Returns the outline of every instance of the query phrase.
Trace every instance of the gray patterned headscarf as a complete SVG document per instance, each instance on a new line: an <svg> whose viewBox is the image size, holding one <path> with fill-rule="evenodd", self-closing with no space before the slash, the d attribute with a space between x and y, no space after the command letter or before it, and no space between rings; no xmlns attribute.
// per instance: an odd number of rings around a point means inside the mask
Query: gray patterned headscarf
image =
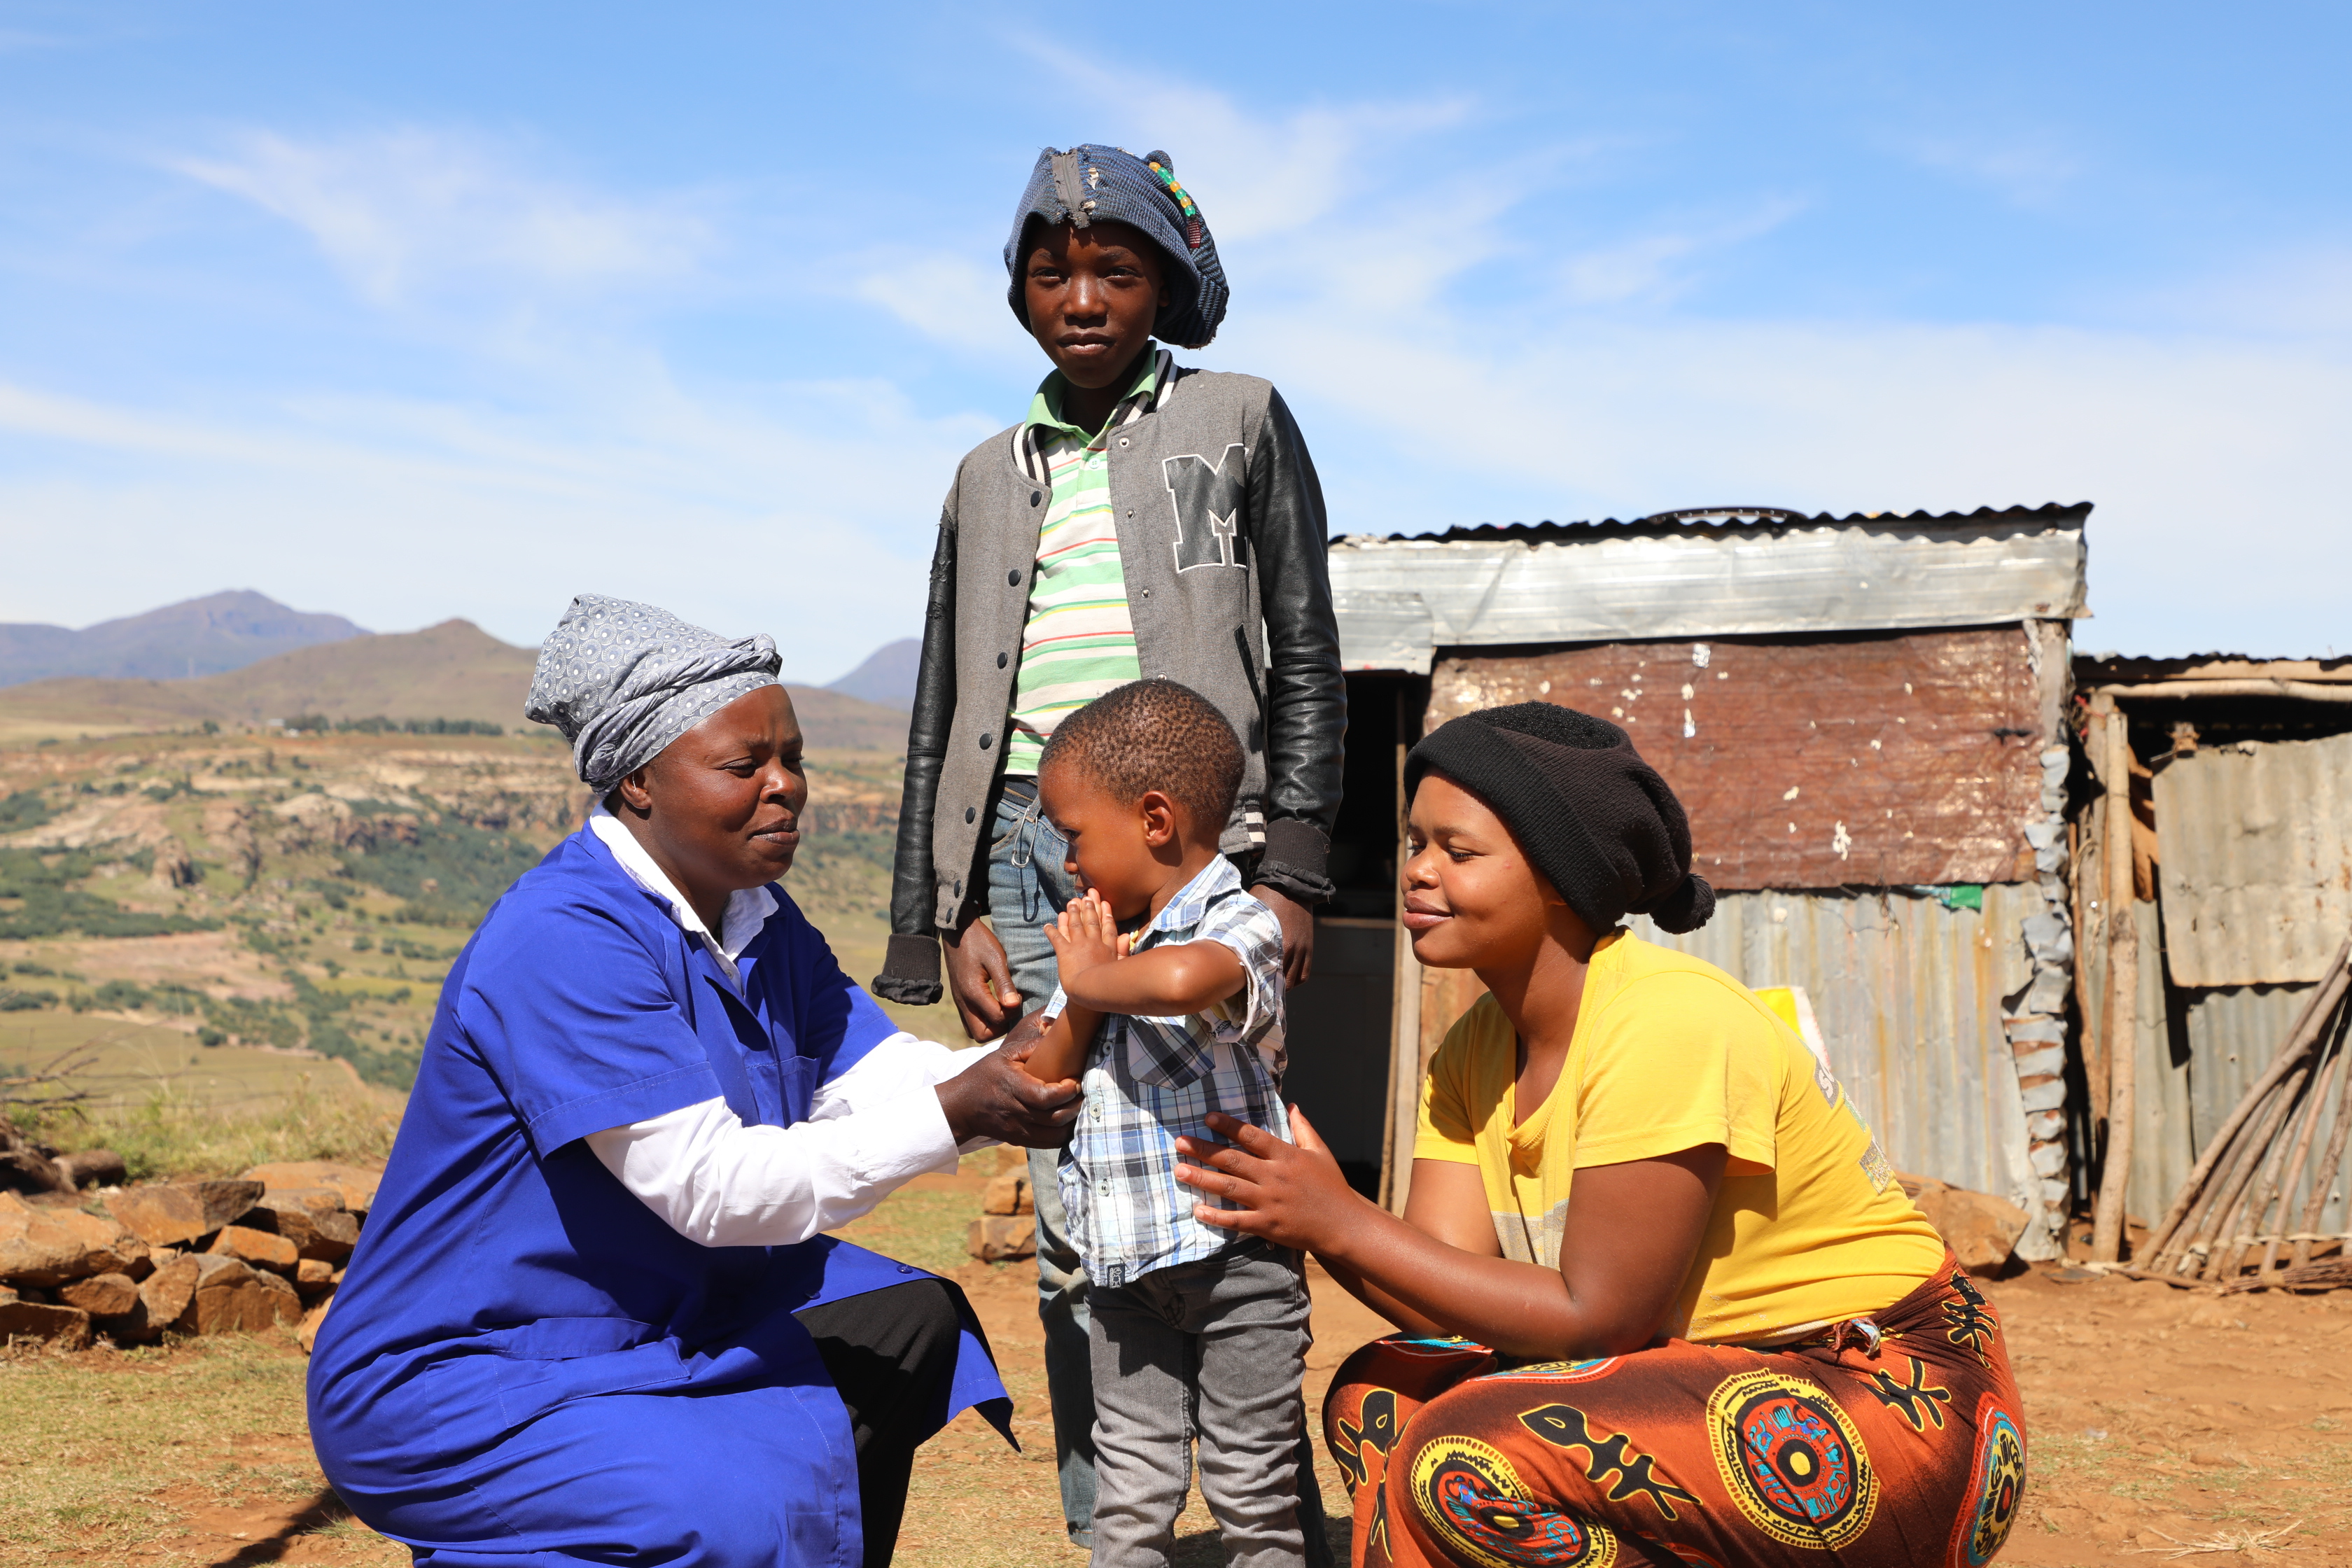
<svg viewBox="0 0 2352 1568"><path fill-rule="evenodd" d="M750 691L778 683L780 659L771 636L726 639L649 605L592 595L578 595L541 647L525 710L528 720L555 725L572 745L578 775L601 795L701 721Z"/></svg>

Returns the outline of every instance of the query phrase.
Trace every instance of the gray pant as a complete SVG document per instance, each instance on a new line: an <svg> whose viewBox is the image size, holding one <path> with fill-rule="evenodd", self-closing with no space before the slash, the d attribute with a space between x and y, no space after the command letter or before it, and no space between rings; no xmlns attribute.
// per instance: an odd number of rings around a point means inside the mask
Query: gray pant
<svg viewBox="0 0 2352 1568"><path fill-rule="evenodd" d="M1093 1563L1110 1568L1163 1568L1173 1557L1175 1523L1190 1490L1196 1444L1201 1490L1219 1528L1227 1568L1299 1568L1305 1562L1299 1480L1305 1354L1311 1339L1302 1260L1297 1253L1255 1243L1210 1259L1158 1270L1119 1289L1097 1289L1091 1301L1097 1491Z"/></svg>
<svg viewBox="0 0 2352 1568"><path fill-rule="evenodd" d="M1028 1162L1035 1211L1035 1245L1047 1389L1055 1432L1059 1485L1068 1536L1077 1545L1091 1546L1097 1504L1096 1399L1090 1359L1088 1279L1068 1236L1056 1177L1058 1150L1031 1150ZM1004 948L1013 985L1021 993L1024 1016L1046 1005L1057 986L1057 962L1043 932L1077 890L1065 868L1067 843L1038 809L1034 794L1016 790L997 802L988 862L991 925ZM1312 1467L1312 1436L1301 1430L1297 1461L1309 1568L1328 1568L1333 1560L1324 1530L1321 1499Z"/></svg>

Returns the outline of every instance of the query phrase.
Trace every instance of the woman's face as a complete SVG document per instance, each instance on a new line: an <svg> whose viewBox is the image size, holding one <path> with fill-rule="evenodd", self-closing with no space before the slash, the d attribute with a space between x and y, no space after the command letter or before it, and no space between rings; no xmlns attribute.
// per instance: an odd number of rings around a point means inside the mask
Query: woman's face
<svg viewBox="0 0 2352 1568"><path fill-rule="evenodd" d="M1411 856L1402 871L1403 916L1416 957L1423 965L1439 968L1506 968L1530 963L1566 907L1549 882L1536 871L1502 820L1476 795L1433 772L1423 777L1413 798L1408 826Z"/></svg>
<svg viewBox="0 0 2352 1568"><path fill-rule="evenodd" d="M782 686L767 686L738 698L683 734L640 771L625 779L616 791L656 850L657 858L691 898L718 895L773 882L790 868L800 840L798 820L808 795L803 738L789 695Z"/></svg>

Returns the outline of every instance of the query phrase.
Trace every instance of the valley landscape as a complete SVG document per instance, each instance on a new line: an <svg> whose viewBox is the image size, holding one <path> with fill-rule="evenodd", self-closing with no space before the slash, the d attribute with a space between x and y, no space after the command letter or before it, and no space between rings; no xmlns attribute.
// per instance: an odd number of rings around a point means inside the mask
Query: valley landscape
<svg viewBox="0 0 2352 1568"><path fill-rule="evenodd" d="M277 1161L380 1163L390 1148L442 981L470 932L502 889L581 821L588 802L558 737L519 718L532 657L460 621L410 634L341 636L189 679L76 675L0 685L0 1112L50 1148L115 1150L128 1181L226 1177ZM1986 1281L2008 1327L2034 1435L2032 1482L2005 1560L2046 1568L2155 1555L2293 1555L2313 1568L2352 1563L2352 1301L2219 1295L2069 1270ZM394 1564L407 1553L353 1521L319 1476L302 1414L304 1356L289 1326L74 1348L30 1338L0 1342L0 1404L14 1448L0 1474L0 1564ZM919 1176L844 1234L959 1280L988 1329L1016 1404L1017 1456L969 1415L920 1451L900 1561L987 1568L1076 1561L1059 1530L1031 1264L971 1262L963 1243L989 1180L1012 1163L992 1149L967 1157L959 1173ZM882 960L910 650L896 644L832 688L793 689L811 745L807 837L785 886L861 982ZM1307 1363L1310 1413L1342 1357L1384 1325L1314 1269L1316 1344ZM1178 1562L1193 1568L1221 1561L1213 1526L1197 1510L1184 1515ZM908 1029L959 1043L952 1009L889 1007ZM1346 1550L1345 1493L1327 1457L1318 1466L1334 1542ZM45 1200L106 1213L105 1187Z"/></svg>

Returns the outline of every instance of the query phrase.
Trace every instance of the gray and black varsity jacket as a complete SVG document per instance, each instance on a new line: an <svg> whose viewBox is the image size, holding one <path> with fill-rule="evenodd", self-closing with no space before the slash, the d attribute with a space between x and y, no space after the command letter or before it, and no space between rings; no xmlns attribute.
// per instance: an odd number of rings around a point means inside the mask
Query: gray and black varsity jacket
<svg viewBox="0 0 2352 1568"><path fill-rule="evenodd" d="M1327 524L1320 487L1293 416L1270 383L1252 376L1174 367L1141 415L1114 429L1108 452L1111 499L1142 674L1175 679L1222 710L1244 742L1244 776L1221 846L1227 854L1260 853L1252 878L1310 904L1328 899L1328 844L1340 800L1346 703L1326 559ZM921 1005L940 998L939 931L957 930L986 910L986 838L1049 485L1024 473L1021 426L988 439L965 458L945 502L934 556L897 841L888 954L872 989L886 999Z"/></svg>

